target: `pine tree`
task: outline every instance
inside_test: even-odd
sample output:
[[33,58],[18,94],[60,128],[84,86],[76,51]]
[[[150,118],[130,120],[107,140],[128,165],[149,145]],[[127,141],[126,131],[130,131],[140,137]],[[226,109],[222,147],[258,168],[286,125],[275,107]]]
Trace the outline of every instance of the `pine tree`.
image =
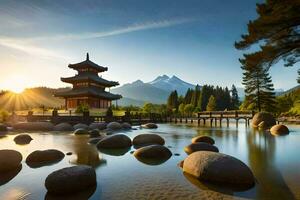
[[214,94],[214,87],[209,85],[204,85],[202,88],[200,96],[198,100],[198,107],[202,109],[200,110],[206,110],[206,107],[209,100],[209,97]]
[[200,96],[201,90],[201,89],[199,85],[196,85],[195,89],[192,95],[191,102],[191,104],[194,106],[192,107],[197,107],[197,104]]
[[177,113],[178,109],[178,95],[176,90],[174,91],[172,91],[168,98],[167,103],[167,109],[170,111],[174,111],[174,109]]
[[300,85],[300,68],[298,71],[298,77],[297,81]]
[[189,88],[186,93],[184,99],[184,104],[190,104],[191,102],[192,96],[194,91],[193,90]]
[[216,109],[216,100],[214,96],[212,95],[211,95],[208,102],[206,109],[208,111],[215,111]]
[[264,68],[260,66],[256,66],[248,67],[243,66],[242,69],[244,70],[243,77],[243,83],[245,86],[245,91],[248,101],[253,104],[255,109],[259,111],[274,111],[275,105],[275,95],[271,77],[268,72],[268,69],[264,69]]
[[236,85],[232,85],[231,92],[231,109],[236,110],[238,109],[239,105],[239,98],[237,90],[235,86]]
[[300,0],[288,0],[284,1],[276,0],[267,0],[263,3],[257,4],[257,8],[258,18],[248,23],[248,33],[242,36],[241,41],[235,43],[235,48],[243,50],[255,45],[259,45],[260,49],[256,52],[248,54],[244,54],[243,60],[247,66],[252,65],[265,67],[263,68],[268,68],[281,60],[283,61],[285,66],[292,66],[300,60],[300,4]]

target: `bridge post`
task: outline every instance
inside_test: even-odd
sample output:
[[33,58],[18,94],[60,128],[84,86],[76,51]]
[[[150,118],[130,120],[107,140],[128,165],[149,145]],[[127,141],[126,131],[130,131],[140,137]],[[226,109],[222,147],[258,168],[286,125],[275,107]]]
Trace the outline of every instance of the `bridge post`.
[[206,119],[204,117],[203,120],[204,125],[206,125]]
[[215,128],[217,125],[217,118],[215,118]]
[[227,123],[227,127],[229,127],[229,118],[226,119]]
[[212,127],[213,122],[213,118],[210,118],[210,126]]

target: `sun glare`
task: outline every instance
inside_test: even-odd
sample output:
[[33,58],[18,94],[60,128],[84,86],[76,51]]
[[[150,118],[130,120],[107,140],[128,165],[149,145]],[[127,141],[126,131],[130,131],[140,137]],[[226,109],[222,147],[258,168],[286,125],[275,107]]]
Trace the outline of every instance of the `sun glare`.
[[20,76],[14,76],[9,78],[5,81],[4,85],[6,86],[7,90],[9,90],[14,93],[19,94],[21,94],[25,89],[28,82],[24,77]]

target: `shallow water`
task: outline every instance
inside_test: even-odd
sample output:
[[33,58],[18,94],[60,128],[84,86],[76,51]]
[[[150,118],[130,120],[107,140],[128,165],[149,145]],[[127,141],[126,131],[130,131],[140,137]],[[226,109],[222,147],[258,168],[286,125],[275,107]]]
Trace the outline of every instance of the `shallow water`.
[[[46,190],[44,186],[44,181],[48,174],[55,170],[80,163],[95,166],[98,184],[96,189],[83,194],[74,196],[68,199],[123,199],[235,199],[239,198],[254,199],[300,199],[300,158],[299,154],[300,144],[300,126],[289,126],[291,132],[288,136],[278,137],[271,136],[267,133],[258,132],[246,127],[242,123],[237,129],[235,126],[216,128],[169,124],[160,124],[158,129],[154,130],[139,129],[124,133],[132,138],[140,133],[156,133],[163,137],[173,154],[169,160],[159,165],[148,165],[139,161],[130,153],[134,148],[130,149],[126,152],[119,152],[118,156],[101,153],[92,145],[87,144],[89,136],[76,136],[70,133],[29,133],[34,140],[29,145],[16,145],[13,140],[14,132],[0,139],[0,149],[14,149],[20,151],[23,156],[22,169],[14,172],[10,178],[0,177],[0,199],[54,199],[46,195]],[[204,184],[182,173],[177,164],[187,156],[182,149],[190,143],[192,137],[198,135],[208,135],[213,137],[220,152],[231,155],[245,162],[252,170],[257,180],[256,186],[246,191],[235,192],[229,189]],[[67,156],[59,163],[34,169],[29,167],[24,161],[28,154],[35,150],[47,149],[54,148],[65,152],[72,152],[73,156]],[[175,156],[178,152],[180,156]]]

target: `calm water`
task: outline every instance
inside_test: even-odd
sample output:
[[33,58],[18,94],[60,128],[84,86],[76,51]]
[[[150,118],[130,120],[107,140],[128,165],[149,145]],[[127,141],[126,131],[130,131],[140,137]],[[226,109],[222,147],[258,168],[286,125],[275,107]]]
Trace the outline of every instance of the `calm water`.
[[[21,152],[23,156],[22,168],[19,173],[14,173],[15,177],[5,184],[0,176],[0,199],[54,199],[46,195],[46,190],[44,186],[45,177],[52,171],[79,163],[91,165],[95,167],[97,174],[97,180],[98,184],[95,190],[84,193],[80,196],[76,195],[77,199],[90,199],[94,200],[105,199],[202,199],[234,199],[238,198],[255,199],[300,199],[300,126],[289,126],[291,132],[288,136],[280,137],[274,137],[266,133],[257,132],[241,124],[238,128],[234,126],[219,128],[201,127],[193,126],[161,124],[157,130],[135,130],[125,133],[131,138],[142,133],[156,133],[163,137],[173,154],[177,153],[181,156],[173,156],[167,161],[159,165],[149,165],[139,162],[130,152],[133,148],[123,155],[110,155],[99,152],[94,146],[87,144],[88,136],[76,136],[70,133],[29,133],[34,140],[28,145],[16,145],[13,140],[15,133],[11,133],[6,137],[0,139],[0,149],[15,149]],[[208,135],[214,138],[217,146],[221,152],[234,156],[245,162],[252,170],[257,180],[256,186],[250,190],[239,192],[234,192],[224,188],[210,187],[202,184],[198,181],[183,174],[177,163],[187,157],[182,148],[190,143],[191,138],[197,135]],[[27,155],[35,150],[54,148],[66,152],[73,152],[73,156],[66,156],[60,163],[35,169],[28,167],[24,161]],[[68,199],[76,199],[74,196]]]

